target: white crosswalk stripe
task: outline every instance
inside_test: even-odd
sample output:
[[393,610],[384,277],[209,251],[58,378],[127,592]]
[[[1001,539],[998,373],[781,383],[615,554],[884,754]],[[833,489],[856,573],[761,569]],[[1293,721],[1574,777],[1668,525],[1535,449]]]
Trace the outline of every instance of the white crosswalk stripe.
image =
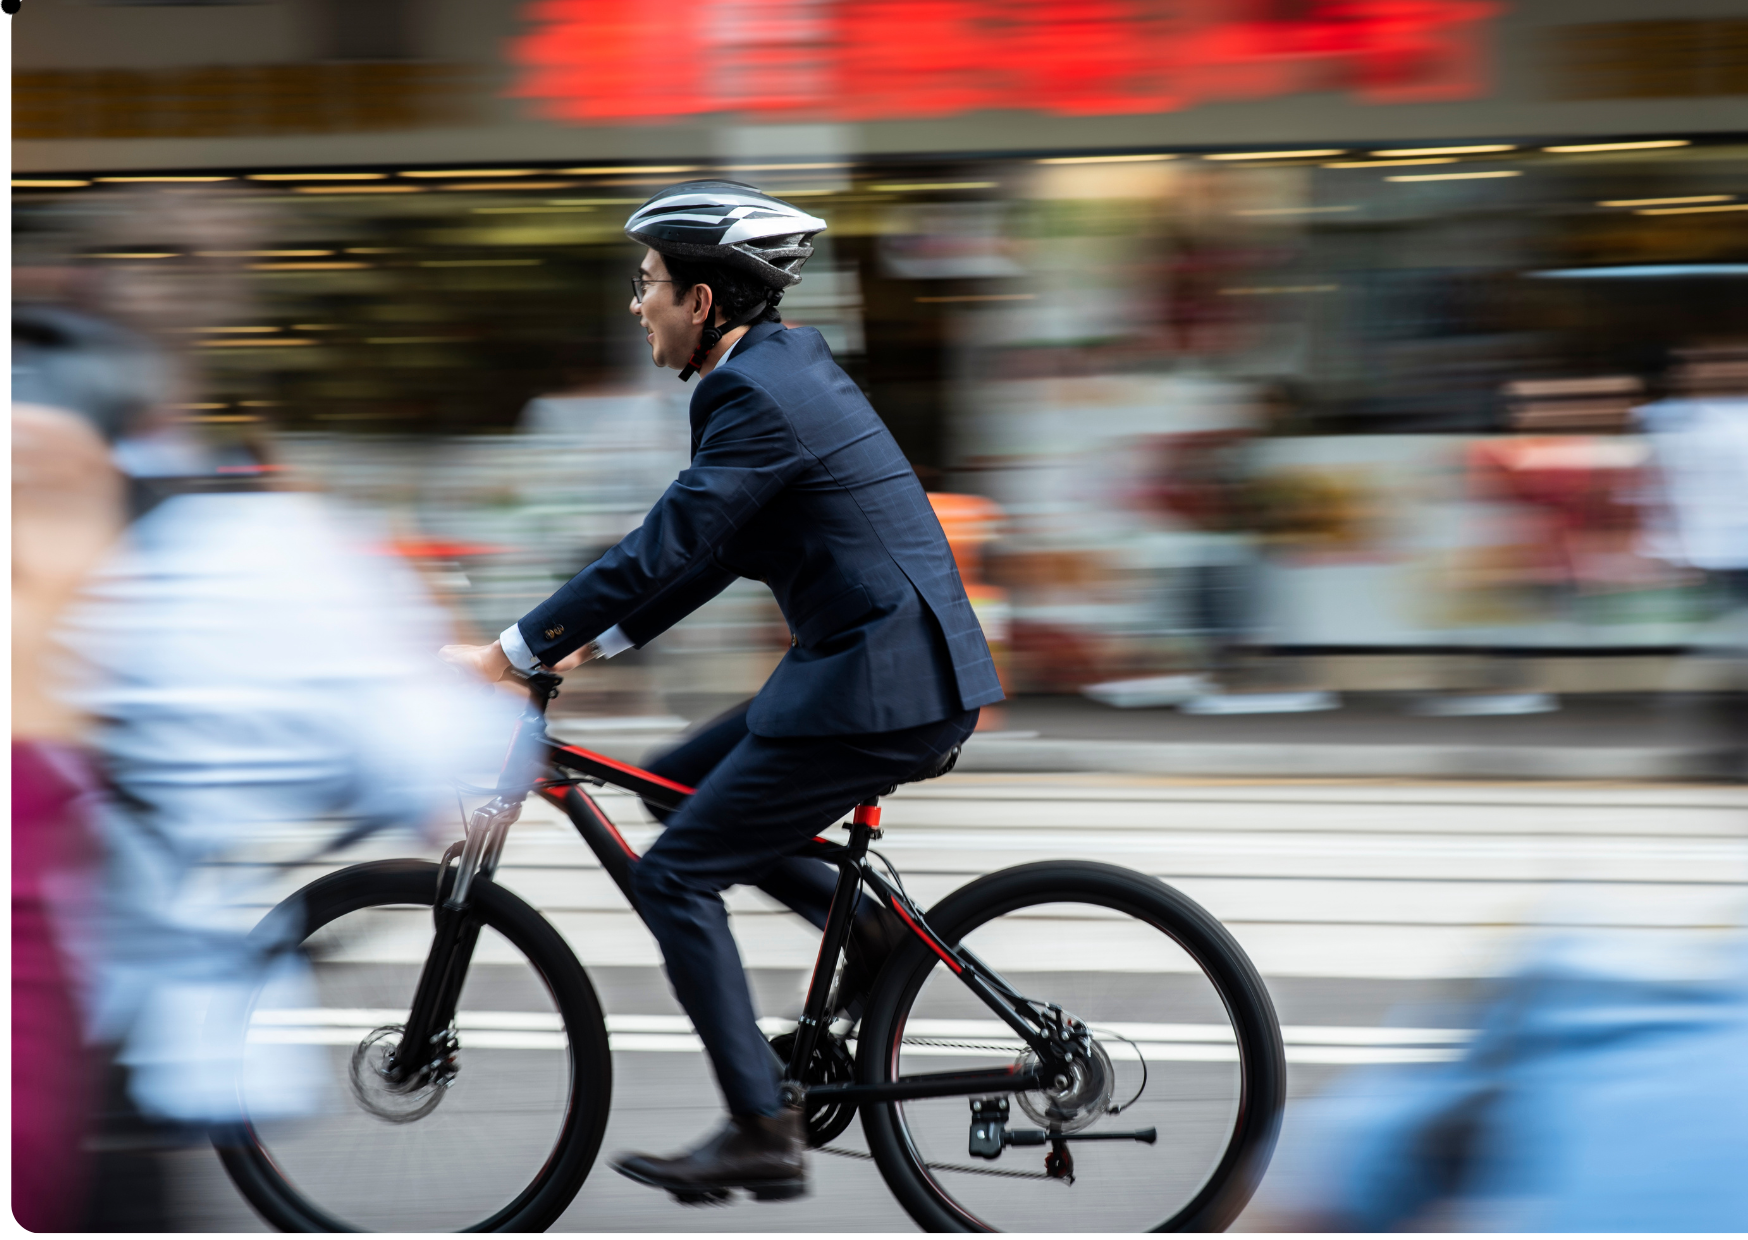
[[[1471,1035],[1467,1030],[1359,1027],[1285,1027],[1289,1063],[1352,1064],[1435,1061],[1454,1058]],[[1150,1062],[1235,1062],[1236,1048],[1229,1025],[1114,1022],[1097,1029],[1112,1059],[1132,1061],[1139,1056]],[[249,1040],[256,1043],[353,1046],[376,1028],[400,1023],[406,1014],[395,1009],[307,1008],[258,1010],[254,1015]],[[568,1043],[556,1013],[461,1010],[457,1015],[458,1035],[464,1052],[468,1049],[511,1050],[564,1050]],[[910,1054],[945,1057],[989,1057],[991,1051],[1019,1053],[1023,1045],[996,1021],[919,1019],[909,1022]],[[668,1015],[611,1015],[606,1018],[611,1048],[621,1052],[702,1053],[702,1046],[687,1017]],[[759,1023],[767,1036],[790,1032],[795,1022],[768,1017]]]

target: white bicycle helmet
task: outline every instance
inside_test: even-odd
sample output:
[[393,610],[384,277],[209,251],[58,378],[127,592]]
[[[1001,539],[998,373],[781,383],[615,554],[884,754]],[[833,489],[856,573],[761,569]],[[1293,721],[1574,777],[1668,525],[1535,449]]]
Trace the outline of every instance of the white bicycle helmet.
[[662,190],[639,207],[625,224],[628,237],[670,257],[722,263],[754,277],[769,289],[765,299],[723,326],[706,325],[687,365],[678,374],[683,383],[695,373],[724,334],[753,321],[779,302],[784,290],[800,281],[799,268],[814,253],[810,238],[828,227],[825,222],[747,185],[727,181],[707,180],[681,183]]
[[810,238],[826,229],[826,222],[751,187],[729,181],[705,180],[681,183],[662,190],[633,212],[625,227],[626,234],[634,240],[672,257],[723,263],[747,273],[774,290],[784,290],[800,281],[799,268],[814,253]]

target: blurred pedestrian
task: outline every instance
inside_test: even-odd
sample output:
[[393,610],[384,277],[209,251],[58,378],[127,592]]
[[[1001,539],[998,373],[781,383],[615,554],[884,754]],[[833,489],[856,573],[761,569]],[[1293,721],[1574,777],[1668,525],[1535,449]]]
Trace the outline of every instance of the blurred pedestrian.
[[110,792],[96,818],[108,861],[101,910],[94,1036],[115,1048],[128,1104],[145,1121],[144,1147],[183,1140],[208,1126],[251,1117],[300,1114],[313,1108],[320,1047],[245,1048],[249,1003],[266,986],[275,1006],[312,1006],[311,982],[302,958],[250,944],[248,903],[263,897],[244,885],[289,823],[313,828],[294,863],[311,859],[379,828],[424,824],[453,797],[450,780],[494,769],[509,735],[508,699],[466,690],[434,661],[407,652],[433,649],[448,638],[443,616],[427,599],[412,572],[317,495],[268,488],[260,475],[221,474],[203,444],[179,432],[165,431],[120,445],[137,491],[156,500],[133,522],[122,550],[96,573],[68,636],[100,671],[81,699],[100,724],[94,734]]
[[[88,738],[103,785],[90,819],[103,858],[95,898],[74,921],[79,975],[88,979],[84,1030],[110,1064],[100,1116],[102,1148],[83,1225],[92,1230],[161,1230],[169,1226],[161,1151],[203,1137],[208,1125],[312,1110],[322,1048],[247,1045],[247,1013],[255,1000],[293,1007],[315,1003],[303,958],[249,943],[255,907],[266,895],[248,876],[282,874],[274,862],[302,863],[380,828],[422,825],[454,801],[453,779],[487,779],[501,760],[514,709],[505,697],[467,688],[425,651],[448,639],[448,625],[384,535],[315,495],[284,488],[257,444],[220,445],[182,410],[199,401],[205,380],[187,345],[195,328],[247,320],[247,283],[241,264],[206,253],[245,253],[249,208],[188,194],[135,199],[100,194],[57,234],[62,253],[45,252],[21,279],[102,329],[150,322],[150,354],[162,383],[118,426],[107,456],[130,522],[58,629],[54,666],[73,654],[91,671],[65,693],[92,721]],[[88,266],[75,256],[93,249],[174,250],[188,261]],[[77,374],[109,373],[90,364],[94,337],[72,342]],[[286,838],[297,841],[299,856],[272,855]]]
[[1638,421],[1650,437],[1663,487],[1653,547],[1663,558],[1710,573],[1734,607],[1748,606],[1748,495],[1741,483],[1748,474],[1748,347],[1691,350],[1682,355],[1671,375],[1671,396],[1635,410]]
[[1367,1231],[1397,1230],[1563,1232],[1739,1232],[1748,1228],[1748,1059],[1748,953],[1738,941],[1722,971],[1716,961],[1649,953],[1624,936],[1589,931],[1551,939],[1486,1002],[1475,1037],[1459,1060],[1439,1065],[1399,1065],[1363,1071],[1298,1111],[1294,1136],[1276,1160],[1269,1225],[1294,1230]]
[[108,445],[130,420],[160,397],[163,375],[145,342],[89,317],[38,306],[13,306],[12,349],[12,1197],[14,1217],[32,1231],[73,1230],[82,1224],[88,1166],[84,1151],[95,1072],[84,1044],[77,999],[77,968],[66,941],[90,910],[95,857],[87,817],[97,780],[82,744],[82,721],[56,691],[90,670],[51,647],[50,635],[90,570],[122,530],[122,478],[111,462]]
[[[1719,705],[1717,726],[1728,746],[1728,775],[1748,780],[1748,492],[1742,483],[1748,478],[1748,346],[1691,348],[1678,354],[1670,373],[1670,396],[1634,411],[1651,444],[1659,492],[1653,496],[1646,517],[1649,551],[1667,561],[1703,574],[1718,614],[1711,625],[1699,631],[1693,644],[1726,670],[1726,683],[1705,684],[1712,693],[1680,698]],[[1671,689],[1691,688],[1692,664],[1677,669],[1680,682]]]

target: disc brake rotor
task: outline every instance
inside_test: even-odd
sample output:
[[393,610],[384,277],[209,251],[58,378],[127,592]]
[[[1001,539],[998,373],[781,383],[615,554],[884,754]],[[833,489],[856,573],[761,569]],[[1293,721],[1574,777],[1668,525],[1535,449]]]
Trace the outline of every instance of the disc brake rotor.
[[355,1099],[364,1110],[386,1122],[399,1124],[417,1121],[430,1114],[440,1103],[459,1071],[459,1047],[452,1032],[445,1035],[436,1064],[421,1071],[405,1085],[396,1085],[389,1072],[405,1027],[391,1024],[374,1030],[356,1046],[350,1061],[349,1081]]
[[[1015,1097],[1024,1113],[1036,1123],[1054,1132],[1069,1134],[1086,1128],[1107,1113],[1112,1096],[1116,1076],[1111,1060],[1101,1044],[1089,1036],[1086,1040],[1086,1052],[1074,1054],[1071,1062],[1056,1079],[1041,1090],[1015,1093]],[[1018,1058],[1019,1071],[1030,1071],[1040,1062],[1036,1053],[1028,1049]]]

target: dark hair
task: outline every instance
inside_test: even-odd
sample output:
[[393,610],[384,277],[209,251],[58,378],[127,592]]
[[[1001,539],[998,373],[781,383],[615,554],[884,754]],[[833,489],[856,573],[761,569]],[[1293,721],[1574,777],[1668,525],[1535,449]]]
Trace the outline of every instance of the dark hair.
[[62,408],[85,417],[110,443],[125,434],[133,421],[165,398],[169,390],[167,366],[159,351],[143,337],[109,322],[64,307],[36,304],[15,304],[12,316],[12,400]]
[[766,309],[754,322],[782,321],[776,304],[781,294],[748,275],[722,264],[678,258],[664,254],[663,258],[672,281],[676,302],[695,286],[702,284],[712,288],[714,309],[722,311],[725,321],[733,321],[762,301],[767,302]]

